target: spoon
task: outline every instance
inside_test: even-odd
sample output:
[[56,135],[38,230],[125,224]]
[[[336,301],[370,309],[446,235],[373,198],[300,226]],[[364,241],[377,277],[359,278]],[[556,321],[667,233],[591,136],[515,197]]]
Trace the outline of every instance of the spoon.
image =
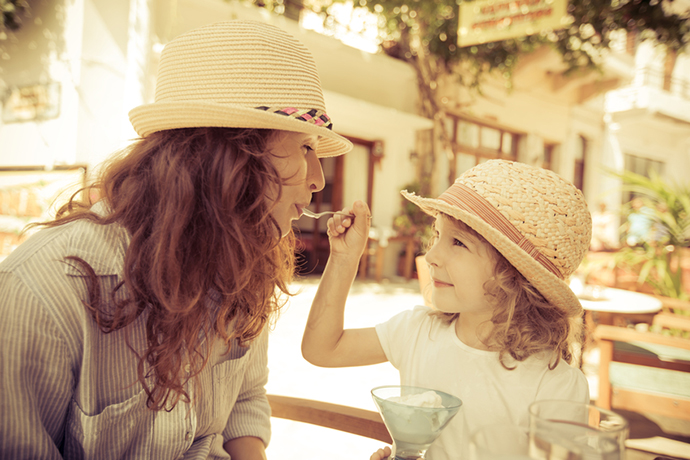
[[345,213],[338,211],[328,211],[317,213],[315,213],[305,208],[301,210],[305,216],[316,219],[328,215],[335,215],[333,214],[343,215],[352,218],[356,217],[354,215]]

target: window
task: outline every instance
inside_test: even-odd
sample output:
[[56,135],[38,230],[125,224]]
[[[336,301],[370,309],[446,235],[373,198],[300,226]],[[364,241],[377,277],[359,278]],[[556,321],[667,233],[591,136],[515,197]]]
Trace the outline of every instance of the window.
[[455,122],[455,129],[448,129],[449,133],[453,133],[452,143],[456,160],[456,165],[458,173],[491,159],[504,159],[517,161],[520,134],[498,127],[467,119],[456,117],[449,114],[449,118]]
[[[660,175],[664,175],[664,168],[665,164],[663,162],[633,155],[625,154],[624,157],[624,170],[632,172],[646,177],[650,177],[650,172],[653,171]],[[635,195],[634,192],[627,191],[623,193],[623,203],[630,202]]]
[[[342,155],[334,157],[320,158],[325,181],[325,186],[323,190],[313,194],[310,209],[315,212],[340,210],[345,203],[351,203],[356,199],[365,200],[372,209],[372,195],[374,187],[374,168],[376,164],[383,156],[383,144],[379,141],[374,142],[350,137],[349,140],[353,142],[355,148],[346,156]],[[328,237],[326,233],[328,219],[298,219],[293,224],[297,230],[296,234],[298,241],[297,265],[302,273],[322,273],[329,255]]]
[[541,167],[545,169],[553,170],[555,158],[554,157],[557,144],[549,143],[544,143],[542,162]]
[[580,135],[577,140],[574,158],[574,170],[573,183],[579,190],[584,191],[584,182],[585,162],[587,155],[588,141],[585,137]]

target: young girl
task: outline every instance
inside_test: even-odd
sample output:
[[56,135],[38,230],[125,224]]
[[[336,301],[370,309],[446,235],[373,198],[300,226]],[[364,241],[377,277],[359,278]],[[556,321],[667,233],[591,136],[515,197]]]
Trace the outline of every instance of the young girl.
[[403,196],[435,217],[435,237],[426,257],[432,280],[433,309],[420,305],[372,328],[343,330],[344,304],[367,236],[367,206],[357,202],[353,208],[354,220],[338,216],[328,221],[331,254],[308,319],[302,345],[303,356],[314,365],[330,367],[357,366],[390,361],[400,372],[401,384],[437,389],[457,396],[464,402],[461,410],[428,451],[429,459],[467,459],[469,434],[486,424],[510,423],[528,429],[528,405],[539,399],[560,399],[589,403],[588,383],[581,371],[569,365],[573,362],[572,349],[580,335],[581,304],[566,283],[569,275],[577,268],[587,250],[591,236],[591,218],[581,191],[552,172],[515,162],[492,160],[467,171],[438,199],[422,198],[403,191]]

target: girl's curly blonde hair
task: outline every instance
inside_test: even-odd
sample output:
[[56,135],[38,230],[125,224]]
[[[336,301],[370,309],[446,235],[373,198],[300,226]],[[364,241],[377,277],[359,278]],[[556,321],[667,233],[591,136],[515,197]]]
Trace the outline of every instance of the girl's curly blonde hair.
[[[515,368],[508,365],[507,355],[517,361],[523,361],[533,354],[544,352],[553,354],[554,359],[548,367],[553,370],[561,359],[572,365],[577,350],[581,347],[582,338],[581,318],[568,317],[565,311],[557,306],[550,304],[514,266],[479,234],[464,223],[444,214],[439,214],[448,218],[462,234],[485,246],[487,254],[494,261],[493,276],[484,286],[485,293],[494,307],[494,313],[491,319],[492,330],[486,346],[491,350],[499,351],[499,359],[504,368],[511,370]],[[448,324],[458,317],[460,313],[448,313],[434,311],[430,314],[443,318]],[[429,243],[430,247],[435,241],[435,237]]]

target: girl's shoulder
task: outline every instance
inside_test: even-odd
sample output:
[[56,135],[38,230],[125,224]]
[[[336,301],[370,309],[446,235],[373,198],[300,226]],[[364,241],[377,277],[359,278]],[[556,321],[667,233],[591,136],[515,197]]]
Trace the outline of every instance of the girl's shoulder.
[[417,331],[424,330],[428,331],[437,326],[442,326],[443,320],[439,317],[432,314],[435,311],[429,307],[422,305],[418,305],[410,309],[398,313],[386,321],[377,325],[376,329],[381,332],[385,330],[393,331],[397,334],[406,333],[403,331]]
[[556,366],[552,368],[554,359],[553,353],[543,352],[531,356],[519,364],[518,368],[522,367],[523,371],[532,374],[539,379],[539,399],[568,399],[588,401],[589,395],[589,384],[582,370],[569,364],[561,358]]
[[402,312],[392,318],[400,317],[400,320],[415,324],[416,326],[427,325],[430,327],[444,324],[448,325],[451,324],[444,320],[441,316],[437,315],[435,310],[425,305],[417,305],[411,309]]
[[520,362],[513,360],[508,363],[516,366],[526,372],[534,372],[543,375],[543,381],[552,380],[564,381],[579,380],[586,380],[583,372],[579,368],[575,367],[561,358],[554,368],[553,364],[555,360],[555,352],[544,351],[532,355]]

